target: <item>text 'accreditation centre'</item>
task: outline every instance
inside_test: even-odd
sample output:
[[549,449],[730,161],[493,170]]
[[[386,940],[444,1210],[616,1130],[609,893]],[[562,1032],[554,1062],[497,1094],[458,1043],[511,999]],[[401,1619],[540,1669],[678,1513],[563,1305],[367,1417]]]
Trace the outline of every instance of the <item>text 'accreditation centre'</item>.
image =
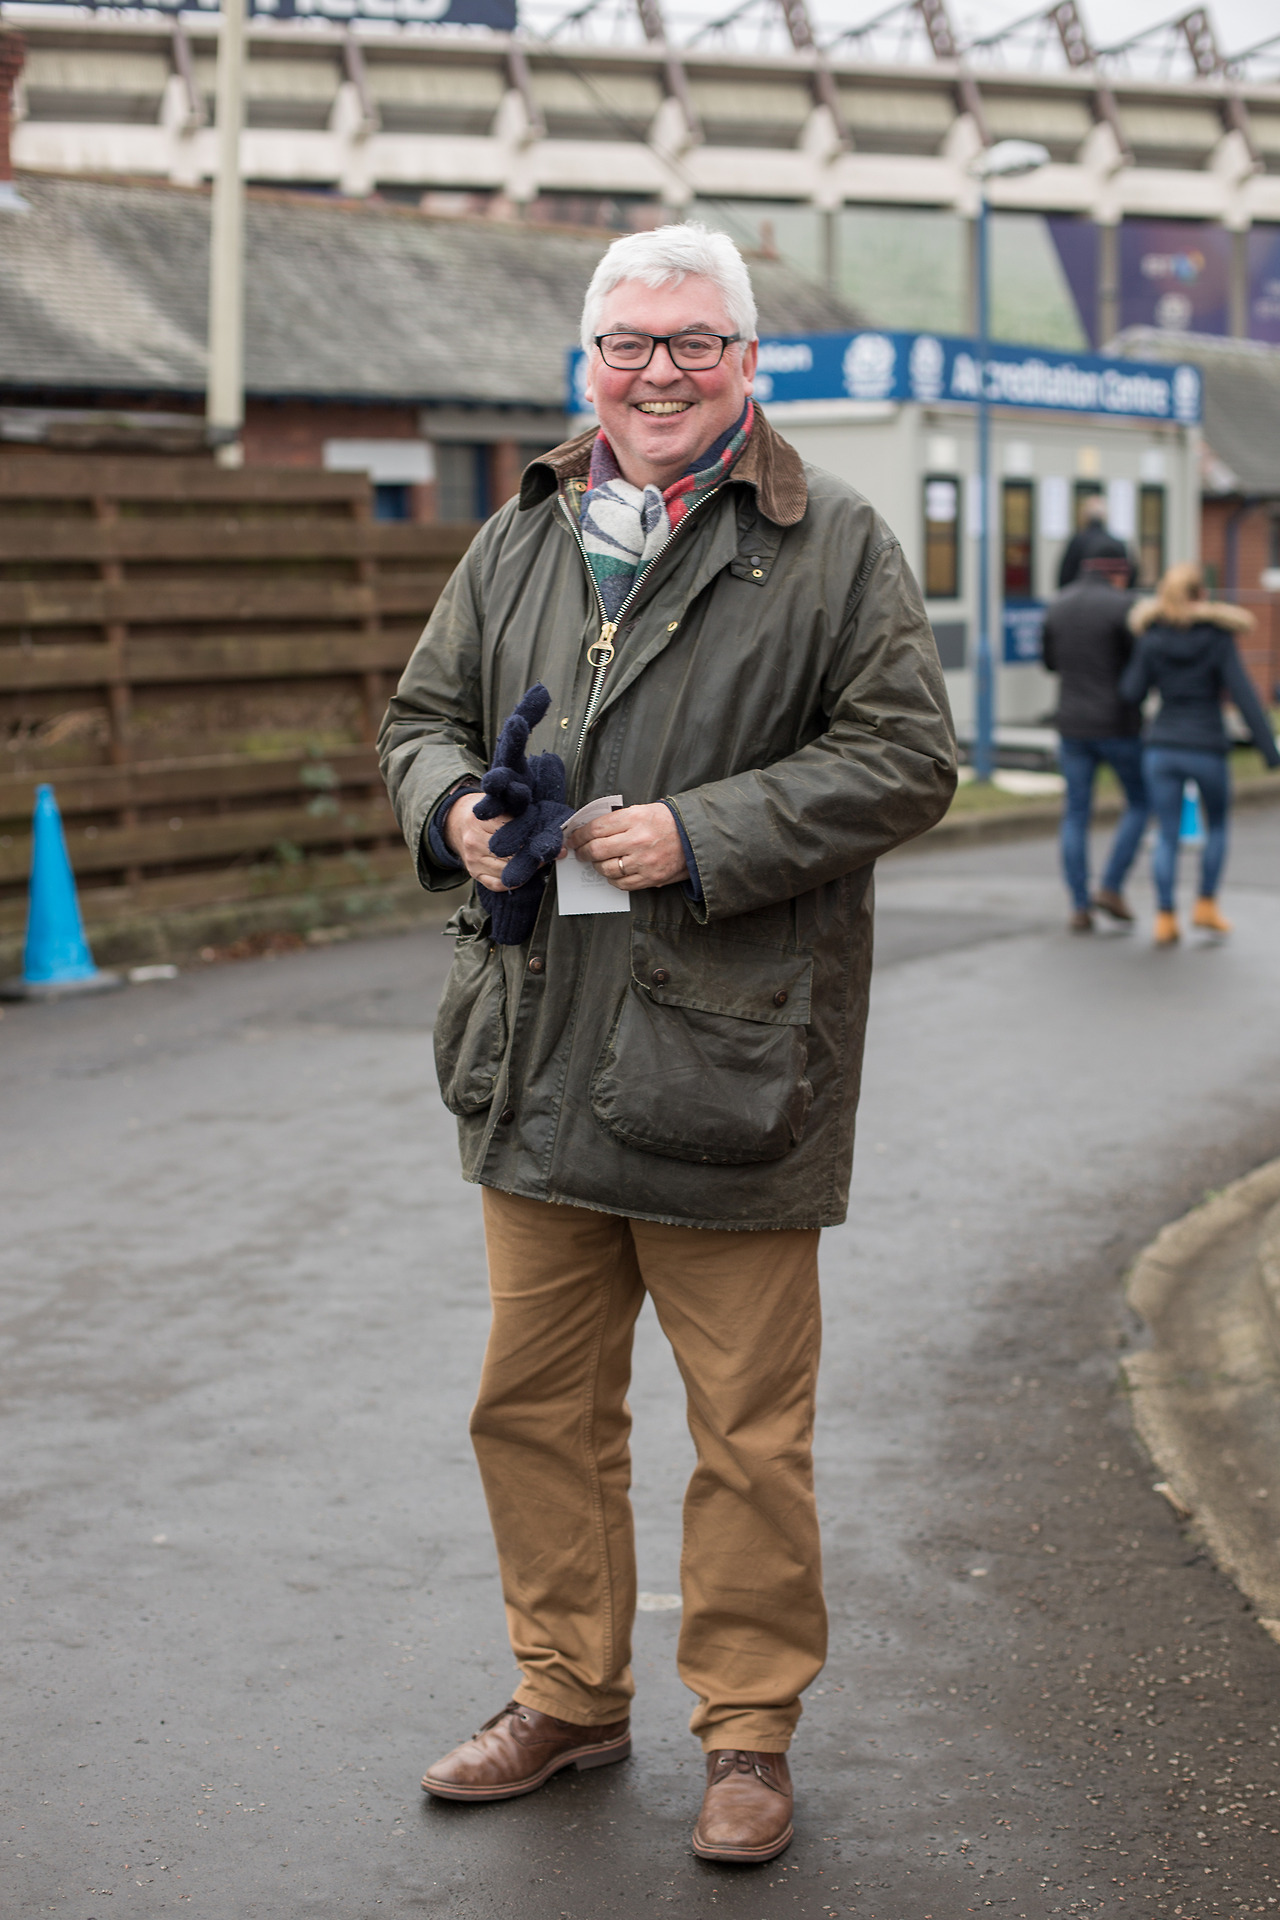
[[[991,343],[984,366],[990,414],[989,582],[998,723],[1005,728],[1041,723],[1054,704],[1055,685],[1040,665],[1040,626],[1066,544],[1081,523],[1090,496],[1104,494],[1110,531],[1130,545],[1142,586],[1153,586],[1167,564],[1199,557],[1199,476],[1202,375],[1195,365],[1138,361]],[[961,737],[972,734],[979,597],[977,576],[982,514],[977,422],[981,370],[975,341],[931,334],[866,331],[761,338],[755,396],[798,452],[870,495],[899,538],[924,592]],[[586,422],[583,355],[569,354],[570,405]]]

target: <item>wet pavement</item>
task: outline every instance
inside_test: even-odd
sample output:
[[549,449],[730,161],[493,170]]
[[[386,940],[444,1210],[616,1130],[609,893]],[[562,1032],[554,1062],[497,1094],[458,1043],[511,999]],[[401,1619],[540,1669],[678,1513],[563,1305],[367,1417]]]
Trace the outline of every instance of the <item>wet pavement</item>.
[[[898,856],[881,867],[877,973],[850,1222],[823,1236],[826,1342],[818,1451],[833,1642],[792,1753],[800,1797],[796,1846],[770,1869],[735,1870],[696,1863],[687,1844],[702,1771],[672,1659],[679,1611],[653,1604],[638,1616],[635,1758],[496,1809],[421,1803],[422,1766],[502,1704],[512,1683],[492,1551],[465,1428],[487,1320],[477,1194],[457,1177],[451,1123],[435,1097],[428,1028],[450,946],[433,931],[215,968],[91,1001],[7,1009],[0,1030],[4,1098],[3,1495],[0,1523],[0,1913],[91,1920],[183,1911],[210,1920],[447,1916],[449,1920],[629,1920],[661,1911],[744,1920],[952,1920],[968,1913],[1208,1916],[1273,1911],[1280,1900],[1280,1653],[1152,1489],[1118,1383],[1118,1356],[1144,1333],[1122,1304],[1122,1271],[1159,1224],[1280,1148],[1280,809],[1241,812],[1225,903],[1239,927],[1228,946],[1155,954],[1142,935],[1069,939],[1049,841]],[[677,1587],[679,1496],[690,1459],[674,1369],[646,1312],[633,1394],[640,1587],[659,1602]]]

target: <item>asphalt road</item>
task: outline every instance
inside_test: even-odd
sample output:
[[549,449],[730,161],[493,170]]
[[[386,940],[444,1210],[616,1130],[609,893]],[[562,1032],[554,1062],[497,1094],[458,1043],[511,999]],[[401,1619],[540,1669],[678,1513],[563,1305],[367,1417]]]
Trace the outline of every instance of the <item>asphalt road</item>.
[[[456,1175],[451,1126],[435,1097],[427,1031],[449,944],[428,932],[206,970],[98,1000],[7,1010],[0,1031],[4,1095],[3,1502],[0,1506],[0,1913],[87,1920],[188,1912],[205,1920],[363,1920],[376,1914],[472,1920],[631,1920],[662,1911],[735,1920],[952,1920],[967,1913],[1209,1916],[1273,1911],[1280,1900],[1280,1652],[1179,1527],[1132,1435],[1116,1371],[1119,1352],[1143,1333],[1122,1305],[1122,1270],[1154,1230],[1217,1185],[1280,1151],[1280,810],[1240,814],[1227,899],[1239,929],[1229,946],[1155,954],[1141,937],[1068,938],[1049,842],[899,856],[881,868],[878,965],[851,1220],[823,1239],[827,1329],[818,1453],[834,1636],[792,1756],[801,1797],[795,1848],[771,1869],[707,1868],[687,1847],[702,1776],[672,1658],[678,1613],[662,1606],[639,1614],[635,1758],[496,1809],[421,1803],[422,1766],[502,1704],[511,1684],[493,1557],[465,1426],[487,1319],[477,1197]],[[679,1496],[689,1457],[673,1365],[645,1314],[634,1398],[641,1588],[659,1597],[676,1590]]]

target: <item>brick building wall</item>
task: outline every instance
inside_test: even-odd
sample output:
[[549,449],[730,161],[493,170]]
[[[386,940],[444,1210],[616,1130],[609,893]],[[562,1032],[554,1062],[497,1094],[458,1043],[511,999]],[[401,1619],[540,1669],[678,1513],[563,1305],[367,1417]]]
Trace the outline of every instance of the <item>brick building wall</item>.
[[[323,404],[297,399],[276,400],[249,398],[246,402],[243,444],[246,465],[297,467],[323,467],[325,442],[332,440],[423,440],[418,409],[410,405],[382,404]],[[432,482],[408,487],[409,518],[418,523],[432,523],[438,519],[437,486]]]
[[1271,705],[1280,703],[1280,592],[1270,590],[1263,577],[1280,567],[1280,499],[1250,504],[1238,499],[1206,500],[1202,508],[1202,554],[1211,589],[1220,597],[1231,599],[1252,613],[1256,623],[1252,632],[1239,637],[1240,654],[1264,701]]
[[280,466],[324,466],[326,441],[428,441],[437,470],[437,480],[408,486],[409,518],[416,522],[434,522],[443,518],[481,518],[518,493],[521,473],[533,449],[513,439],[466,443],[465,456],[474,468],[474,499],[457,506],[457,485],[444,487],[439,469],[452,458],[455,471],[461,442],[432,443],[420,409],[412,404],[364,404],[250,397],[247,401],[243,443],[246,464]]

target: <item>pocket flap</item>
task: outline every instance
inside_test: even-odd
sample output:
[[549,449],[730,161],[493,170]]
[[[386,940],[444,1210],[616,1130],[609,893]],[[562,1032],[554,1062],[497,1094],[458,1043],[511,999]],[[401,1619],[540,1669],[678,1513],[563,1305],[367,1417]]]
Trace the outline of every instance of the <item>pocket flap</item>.
[[445,934],[455,936],[460,942],[488,932],[490,924],[490,913],[473,897],[468,897],[454,912],[444,928]]
[[631,945],[632,975],[635,984],[656,1003],[784,1026],[806,1026],[809,1022],[813,959],[733,939],[689,925],[676,940],[652,926],[634,926]]

